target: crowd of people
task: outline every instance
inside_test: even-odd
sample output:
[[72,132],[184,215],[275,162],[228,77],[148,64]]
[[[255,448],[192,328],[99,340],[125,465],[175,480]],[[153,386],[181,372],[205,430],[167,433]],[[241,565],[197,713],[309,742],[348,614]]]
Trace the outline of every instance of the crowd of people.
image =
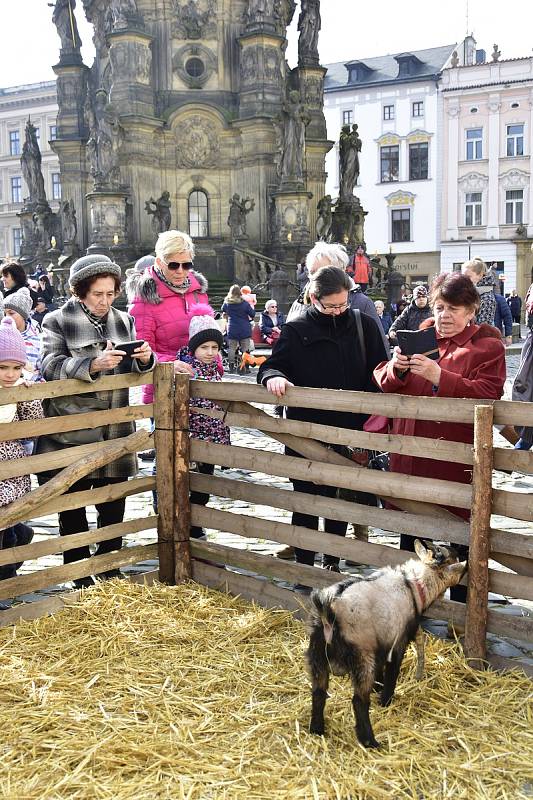
[[[418,285],[388,308],[381,298],[373,302],[366,292],[371,278],[364,249],[359,248],[351,260],[344,245],[318,241],[297,268],[301,292],[285,315],[274,298],[268,299],[255,324],[257,299],[249,287],[232,284],[218,313],[209,303],[207,280],[194,266],[195,248],[191,237],[174,229],[159,234],[153,255],[142,257],[126,275],[127,312],[114,305],[122,289],[122,269],[105,255],[90,255],[77,259],[70,268],[70,298],[57,307],[50,278],[42,268],[29,277],[19,262],[11,261],[1,267],[3,290],[0,311],[0,389],[31,382],[75,378],[91,384],[103,375],[152,371],[156,362],[173,362],[175,372],[204,380],[222,380],[225,355],[229,374],[237,370],[237,354],[253,351],[253,325],[257,325],[262,342],[271,348],[256,376],[278,403],[290,385],[419,396],[499,399],[506,376],[504,343],[510,343],[513,322],[520,321],[524,306],[527,315],[533,315],[533,288],[523,302],[514,289],[507,299],[495,292],[495,276],[479,257],[465,262],[460,272],[439,275],[430,286]],[[1,423],[128,406],[127,388],[0,406]],[[36,443],[19,440],[0,443],[0,460],[11,460],[32,453],[47,453],[78,444],[117,439],[134,431],[134,423],[116,423],[95,429],[39,436]],[[383,420],[383,432],[472,443],[473,426],[417,420]],[[398,473],[469,483],[472,469],[464,465],[391,454],[390,469]],[[284,413],[290,419],[354,430],[371,429],[372,420],[363,414],[289,406]],[[123,481],[137,473],[136,455],[126,455],[75,483],[68,492],[95,490]],[[210,400],[191,399],[191,437],[229,445],[230,431],[222,421],[196,413],[199,407],[218,407]],[[435,359],[423,354],[405,355],[398,344],[399,332],[432,329],[436,340]],[[533,401],[533,347],[530,329],[512,398]],[[88,531],[86,508],[59,512],[60,536]],[[98,528],[120,522],[124,517],[125,499],[96,502]],[[0,507],[20,498],[31,488],[28,475],[1,482]],[[0,532],[2,548],[30,542],[33,532],[28,525],[20,524]],[[293,490],[314,496],[335,497],[338,489],[294,478]],[[308,509],[293,512],[292,524],[317,531],[320,519]],[[316,554],[302,547],[284,554],[303,564],[313,564]],[[91,557],[88,545],[65,551],[65,564]],[[516,448],[529,449],[533,443],[532,428],[516,431]],[[97,555],[121,549],[122,541],[118,537],[97,544]],[[324,531],[344,537],[346,523],[325,518]],[[340,559],[324,553],[323,567],[338,572]],[[192,502],[206,505],[210,496],[204,492],[191,492]],[[0,578],[12,577],[19,565],[1,567]],[[143,402],[153,402],[153,385],[143,386]],[[400,548],[411,551],[413,538],[402,534]],[[196,464],[197,471],[212,475],[214,465]],[[57,471],[40,473],[38,481],[44,485]],[[452,513],[467,520],[469,511],[450,507]],[[92,585],[92,576],[75,580],[77,586]],[[454,588],[455,599],[465,600],[464,587]],[[204,530],[193,525],[191,537],[204,537]],[[110,570],[102,578],[119,576],[119,570]],[[300,454],[288,447],[286,453],[298,459]]]

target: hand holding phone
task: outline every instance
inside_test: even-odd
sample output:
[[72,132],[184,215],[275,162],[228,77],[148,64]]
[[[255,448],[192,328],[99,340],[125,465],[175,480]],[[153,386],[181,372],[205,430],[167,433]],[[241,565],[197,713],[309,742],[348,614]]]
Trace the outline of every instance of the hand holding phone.
[[136,341],[131,341],[120,343],[115,344],[114,347],[115,350],[124,352],[126,355],[132,357],[134,353],[134,351],[141,347],[144,343],[144,340],[134,340]]

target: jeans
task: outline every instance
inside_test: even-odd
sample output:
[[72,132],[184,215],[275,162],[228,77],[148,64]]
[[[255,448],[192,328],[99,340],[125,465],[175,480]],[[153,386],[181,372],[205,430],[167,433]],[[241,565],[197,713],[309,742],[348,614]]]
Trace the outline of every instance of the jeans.
[[[210,497],[209,493],[194,491],[190,491],[190,503],[193,504],[205,506],[209,500]],[[199,473],[206,475],[213,475],[214,471],[214,465],[205,463],[197,462],[196,468]],[[190,538],[202,538],[204,534],[203,528],[196,526],[191,526],[190,531]]]
[[[23,523],[19,523],[6,529],[0,533],[0,549],[7,549],[13,547],[22,546],[28,544],[32,541],[34,533],[33,529],[29,526]],[[10,578],[15,577],[17,569],[21,566],[23,562],[4,565],[0,566],[0,580],[4,580]]]

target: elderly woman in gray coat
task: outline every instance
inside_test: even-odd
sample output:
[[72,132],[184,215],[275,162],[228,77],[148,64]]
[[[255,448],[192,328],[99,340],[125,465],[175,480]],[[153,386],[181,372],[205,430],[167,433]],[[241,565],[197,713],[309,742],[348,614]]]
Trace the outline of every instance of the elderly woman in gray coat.
[[[91,383],[103,376],[131,372],[146,372],[153,369],[155,359],[149,344],[145,342],[134,350],[131,358],[116,345],[136,340],[134,321],[131,316],[113,307],[112,303],[120,292],[121,282],[121,268],[104,255],[91,255],[79,259],[71,266],[69,283],[73,296],[61,308],[48,314],[43,321],[42,373],[46,381],[74,378]],[[83,491],[102,487],[125,480],[137,472],[136,454],[127,454],[75,483],[68,491]],[[89,530],[85,508],[59,512],[59,535],[67,535]],[[96,505],[98,528],[123,521],[125,499],[120,499]],[[129,389],[95,392],[95,405],[104,408],[126,407],[129,403]],[[107,425],[102,432],[104,441],[124,437],[134,432],[134,422]],[[69,444],[63,436],[50,435],[39,438],[37,451],[41,453],[62,449]],[[70,563],[90,556],[89,547],[85,546],[64,552],[64,562]],[[122,548],[121,537],[98,543],[97,554],[107,553]],[[91,577],[75,580],[77,587],[93,584]],[[103,573],[102,577],[114,577],[120,575],[119,569]],[[57,415],[58,410],[49,403],[49,416]],[[50,478],[53,473],[45,473],[39,478],[42,482]],[[83,443],[72,436],[72,444]],[[62,402],[65,407],[69,403],[67,398]]]

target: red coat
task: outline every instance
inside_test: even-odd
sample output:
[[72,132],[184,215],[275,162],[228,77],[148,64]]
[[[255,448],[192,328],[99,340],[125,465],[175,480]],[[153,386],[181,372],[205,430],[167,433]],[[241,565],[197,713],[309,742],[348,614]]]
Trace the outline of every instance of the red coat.
[[[502,395],[506,376],[505,351],[499,331],[492,326],[471,324],[455,337],[447,338],[437,335],[441,373],[440,385],[435,392],[430,382],[409,372],[403,379],[397,376],[391,362],[381,362],[374,371],[374,380],[383,391],[413,396],[450,397],[460,398],[499,399]],[[390,453],[391,471],[410,475],[471,483],[472,466],[448,462]],[[473,425],[460,423],[396,418],[392,420],[392,433],[467,443],[473,443]],[[449,508],[464,519],[469,519],[469,510]],[[430,319],[421,324],[422,329],[434,324],[434,320]]]

